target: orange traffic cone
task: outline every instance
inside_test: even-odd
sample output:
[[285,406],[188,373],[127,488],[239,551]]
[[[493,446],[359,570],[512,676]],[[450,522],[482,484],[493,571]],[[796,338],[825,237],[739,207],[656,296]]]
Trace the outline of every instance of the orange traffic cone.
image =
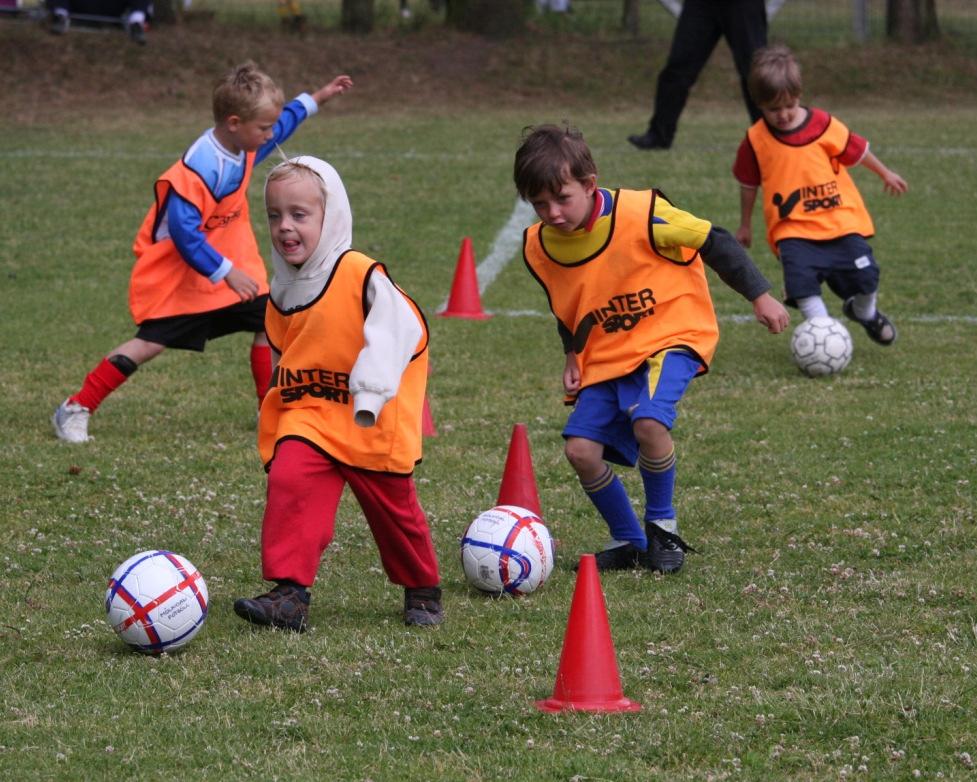
[[626,698],[623,694],[595,559],[593,554],[583,554],[581,558],[557,676],[552,697],[536,702],[537,709],[547,712],[570,710],[593,712],[634,712],[640,710],[641,705]]
[[492,316],[482,311],[471,239],[466,236],[462,241],[451,291],[446,308],[438,314],[439,316],[481,320]]
[[422,417],[422,436],[437,436],[437,431],[434,422],[427,396],[425,395],[423,404]]
[[526,425],[518,422],[513,428],[502,480],[496,505],[512,505],[524,508],[542,518],[540,502],[535,479]]

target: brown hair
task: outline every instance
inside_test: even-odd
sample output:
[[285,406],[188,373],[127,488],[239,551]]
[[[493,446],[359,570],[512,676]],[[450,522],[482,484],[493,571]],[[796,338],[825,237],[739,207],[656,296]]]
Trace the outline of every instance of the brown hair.
[[800,66],[789,48],[778,44],[759,49],[754,53],[748,78],[748,89],[753,100],[760,107],[772,104],[785,97],[796,98],[800,96],[802,88],[801,71]]
[[284,104],[284,96],[277,84],[252,61],[247,61],[229,71],[215,84],[212,103],[215,122],[221,122],[233,115],[240,117],[244,122],[251,120],[266,106],[271,105],[280,109]]
[[517,191],[522,198],[528,200],[547,190],[553,193],[559,192],[569,178],[581,181],[598,172],[589,148],[578,130],[567,125],[563,127],[548,124],[524,128],[522,142],[516,153],[513,174]]

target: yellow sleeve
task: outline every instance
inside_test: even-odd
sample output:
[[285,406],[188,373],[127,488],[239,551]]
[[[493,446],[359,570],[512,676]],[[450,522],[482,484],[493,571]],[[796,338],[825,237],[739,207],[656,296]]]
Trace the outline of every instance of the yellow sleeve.
[[705,242],[712,227],[710,222],[675,207],[664,198],[660,196],[655,199],[655,208],[652,223],[652,235],[657,250],[666,256],[681,259],[681,247],[698,251]]

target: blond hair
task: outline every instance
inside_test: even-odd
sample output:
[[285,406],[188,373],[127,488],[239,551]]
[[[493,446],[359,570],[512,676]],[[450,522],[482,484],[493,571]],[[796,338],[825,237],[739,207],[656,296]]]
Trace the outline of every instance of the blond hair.
[[293,177],[308,179],[314,182],[320,190],[323,208],[325,208],[327,198],[326,185],[319,173],[313,168],[297,160],[285,160],[272,168],[266,179],[266,187],[273,182],[280,181]]
[[764,107],[775,103],[784,98],[796,99],[800,96],[802,89],[801,68],[790,49],[783,45],[778,44],[759,49],[754,53],[747,82],[750,95],[757,106]]
[[212,103],[215,122],[221,123],[231,116],[237,116],[247,123],[265,108],[270,106],[279,109],[284,105],[284,95],[279,86],[252,61],[248,61],[230,70],[215,84]]

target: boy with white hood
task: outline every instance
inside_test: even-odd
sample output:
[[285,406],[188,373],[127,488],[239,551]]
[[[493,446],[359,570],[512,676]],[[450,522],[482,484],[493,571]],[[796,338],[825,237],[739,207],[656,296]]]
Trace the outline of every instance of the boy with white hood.
[[426,321],[418,306],[391,280],[384,265],[351,249],[352,217],[346,193],[336,169],[315,157],[299,157],[276,166],[266,181],[265,197],[272,243],[273,280],[264,324],[272,350],[272,381],[261,407],[258,447],[268,475],[267,503],[262,526],[262,577],[277,584],[268,593],[234,602],[236,614],[255,624],[303,632],[308,623],[309,593],[323,553],[333,537],[336,510],[345,484],[349,484],[364,512],[389,580],[405,588],[404,618],[407,625],[436,625],[443,621],[437,559],[426,518],[418,502],[412,472],[421,457],[421,419],[426,386],[429,336]]

